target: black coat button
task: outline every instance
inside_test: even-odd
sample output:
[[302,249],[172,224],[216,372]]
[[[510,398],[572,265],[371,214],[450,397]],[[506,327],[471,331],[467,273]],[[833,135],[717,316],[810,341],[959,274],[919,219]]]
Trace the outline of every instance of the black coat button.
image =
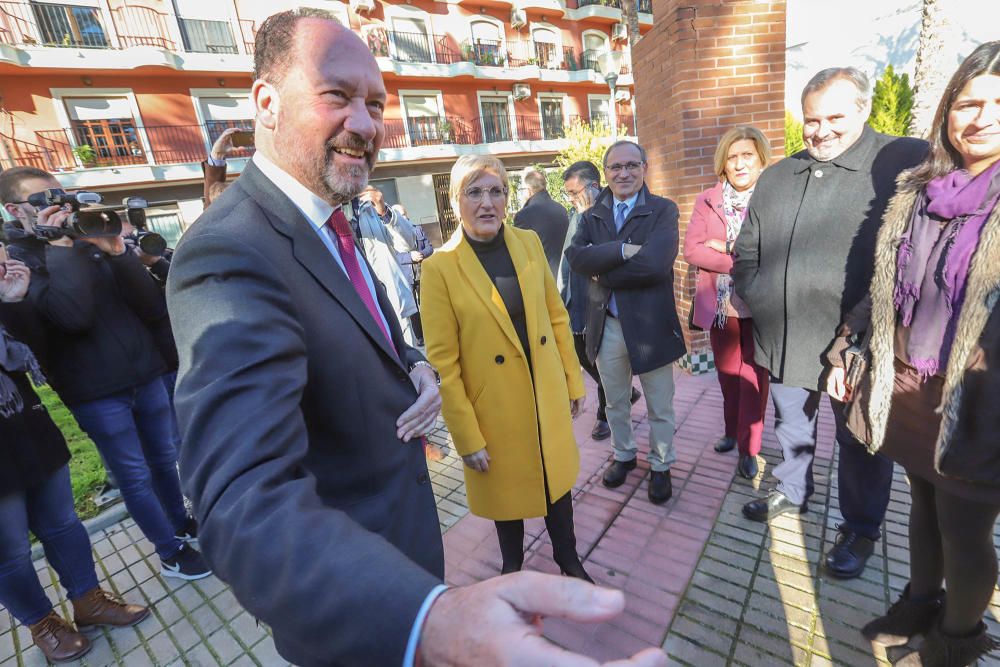
[[547,340],[547,337],[543,335],[541,338],[541,341],[540,341],[542,345],[546,344]]
[[497,355],[495,358],[495,363],[499,365],[504,363],[505,359],[504,359],[503,355]]
[[429,483],[429,478],[427,474],[428,473],[421,473],[417,478],[417,482],[422,485]]

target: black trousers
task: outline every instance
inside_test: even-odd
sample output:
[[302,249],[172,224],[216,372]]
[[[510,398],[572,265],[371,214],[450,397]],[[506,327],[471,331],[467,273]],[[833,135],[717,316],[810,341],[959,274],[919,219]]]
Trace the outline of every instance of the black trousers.
[[950,636],[965,636],[976,630],[990,602],[998,577],[998,563],[993,541],[993,529],[1000,511],[998,506],[964,499],[941,489],[921,477],[910,475],[912,503],[911,507],[909,540],[910,546],[911,596],[915,598],[937,595],[944,580],[947,591],[944,615],[941,621],[941,629]]
[[586,353],[585,333],[573,333],[574,344],[578,359],[583,370],[596,382],[598,391],[598,407],[596,416],[598,421],[607,421],[606,412],[606,399],[604,389],[596,365],[590,363]]
[[[576,546],[571,492],[567,492],[554,503],[549,503],[544,521],[553,546],[553,556],[556,563],[565,569],[579,562]],[[495,521],[503,563],[501,573],[513,572],[521,569],[524,557],[524,520]]]

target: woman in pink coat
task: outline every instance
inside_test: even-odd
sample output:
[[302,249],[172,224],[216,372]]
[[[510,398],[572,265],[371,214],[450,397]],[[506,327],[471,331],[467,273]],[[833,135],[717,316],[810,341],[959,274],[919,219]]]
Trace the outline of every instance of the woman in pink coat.
[[725,435],[714,445],[717,452],[727,452],[739,446],[738,474],[750,479],[758,474],[756,457],[760,450],[768,388],[768,372],[755,364],[752,325],[748,308],[733,291],[730,273],[733,265],[732,250],[746,214],[748,202],[762,170],[770,161],[770,146],[763,134],[755,127],[741,126],[728,130],[720,140],[715,153],[714,166],[720,182],[697,196],[685,236],[684,255],[687,262],[698,269],[697,285],[692,320],[696,326],[708,331],[724,400]]

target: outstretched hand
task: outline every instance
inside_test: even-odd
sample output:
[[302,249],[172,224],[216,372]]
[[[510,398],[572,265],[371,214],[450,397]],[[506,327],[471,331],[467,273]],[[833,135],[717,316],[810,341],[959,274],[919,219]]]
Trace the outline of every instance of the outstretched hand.
[[[444,592],[432,606],[423,627],[419,646],[421,665],[425,667],[440,667],[517,665],[521,667],[599,667],[600,662],[557,646],[542,636],[543,617],[550,616],[585,623],[600,623],[615,617],[625,609],[625,599],[622,592],[595,586],[576,579],[531,572],[519,572]],[[626,659],[605,663],[605,667],[667,667],[667,658],[659,648],[650,648]]]

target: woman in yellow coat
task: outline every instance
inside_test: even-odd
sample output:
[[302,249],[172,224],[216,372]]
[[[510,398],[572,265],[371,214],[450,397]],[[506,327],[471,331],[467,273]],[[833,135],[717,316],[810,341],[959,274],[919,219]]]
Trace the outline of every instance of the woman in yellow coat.
[[421,298],[427,355],[440,374],[443,415],[459,454],[463,457],[470,511],[496,522],[503,563],[502,574],[520,570],[523,562],[523,518],[543,516],[553,545],[554,558],[563,573],[590,581],[577,555],[570,493],[579,471],[579,456],[571,420],[579,412],[585,392],[565,309],[536,233],[503,225],[507,199],[507,176],[502,163],[492,156],[463,156],[452,168],[450,198],[462,224],[458,232],[422,265]]

